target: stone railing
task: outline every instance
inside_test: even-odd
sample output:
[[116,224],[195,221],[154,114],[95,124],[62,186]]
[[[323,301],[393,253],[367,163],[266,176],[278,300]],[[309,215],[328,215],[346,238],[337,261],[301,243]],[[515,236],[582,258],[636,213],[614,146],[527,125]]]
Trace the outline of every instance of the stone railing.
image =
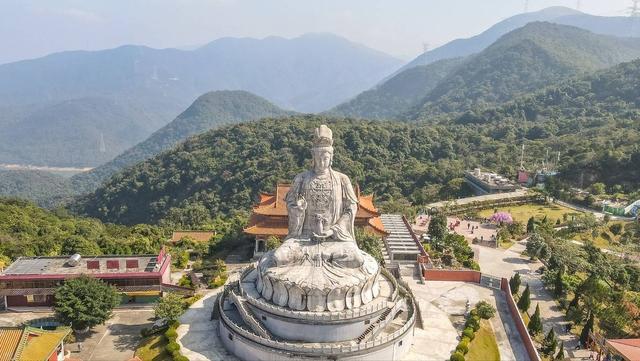
[[381,266],[380,271],[380,273],[385,277],[392,283],[393,289],[390,299],[393,300],[397,299],[398,291],[398,284],[396,279],[394,275],[385,268]]
[[270,333],[257,319],[247,310],[242,301],[234,291],[229,291],[228,295],[232,303],[235,304],[241,317],[246,324],[259,335],[264,338],[271,339],[273,338]]
[[391,308],[390,312],[384,320],[380,321],[379,325],[373,330],[372,338],[374,338],[383,330],[387,327],[387,325],[393,321],[396,314],[400,309],[407,306],[406,303],[407,302],[405,298],[401,298],[403,299],[398,300],[395,305]]
[[402,280],[399,280],[398,283],[402,290],[407,293],[410,297],[412,301],[414,312],[417,316],[417,325],[420,329],[424,329],[424,322],[423,315],[420,308],[418,303],[414,301],[416,300],[416,299],[408,283]]
[[[249,340],[264,346],[270,347],[277,350],[316,355],[335,355],[368,350],[394,341],[403,335],[411,329],[415,322],[415,312],[413,312],[408,320],[401,328],[390,334],[364,343],[358,344],[354,343],[349,345],[345,344],[325,343],[295,343],[279,341],[267,339],[246,330],[236,324],[226,315],[224,311],[221,311],[221,320],[237,334]],[[223,298],[221,297],[217,307],[222,308]]]

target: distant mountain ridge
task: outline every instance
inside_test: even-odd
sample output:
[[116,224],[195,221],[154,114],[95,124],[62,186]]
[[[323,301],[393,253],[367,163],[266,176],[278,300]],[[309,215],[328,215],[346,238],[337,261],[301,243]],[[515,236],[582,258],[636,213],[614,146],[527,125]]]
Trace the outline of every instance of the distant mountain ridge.
[[329,114],[351,117],[358,117],[370,119],[395,119],[414,106],[425,97],[452,71],[463,62],[464,58],[443,59],[427,65],[416,66],[402,71],[381,84],[360,94],[353,99],[326,112]]
[[[27,163],[56,166],[94,166],[100,164],[138,142],[171,120],[204,92],[219,90],[245,90],[266,98],[284,108],[305,111],[320,111],[331,107],[369,88],[402,65],[401,61],[383,53],[330,34],[309,34],[291,39],[271,37],[263,39],[237,38],[222,38],[194,50],[160,49],[129,45],[101,51],[72,51],[53,54],[41,58],[0,65],[0,134],[13,134],[0,139],[10,141],[0,148],[0,162]],[[85,118],[84,127],[76,128],[74,111],[59,106],[71,102],[84,109],[94,106],[95,99],[101,99],[102,104],[113,103],[112,109],[102,109]],[[126,118],[131,124],[132,133],[118,134],[117,128]],[[97,158],[92,155],[99,149],[103,136],[109,153]],[[92,127],[92,123],[114,123],[114,131]],[[59,120],[50,124],[47,117],[34,118],[37,112],[44,112]],[[34,136],[26,141],[19,135],[39,132],[48,136]],[[67,150],[57,148],[61,144],[68,144]],[[119,113],[112,117],[100,117],[104,114]],[[53,155],[63,153],[57,160]]]
[[575,26],[599,34],[623,37],[640,37],[640,28],[632,34],[632,19],[628,17],[608,17],[586,14],[576,10],[559,6],[554,6],[539,11],[515,15],[495,24],[485,31],[469,38],[454,40],[420,55],[402,67],[394,74],[415,66],[428,64],[439,60],[467,56],[482,51],[505,34],[532,22],[546,21],[558,24]]
[[155,132],[148,138],[122,153],[114,159],[88,172],[76,174],[71,180],[74,185],[74,189],[81,191],[91,191],[110,176],[127,167],[151,157],[171,148],[178,143],[193,135],[224,125],[238,123],[268,117],[279,117],[293,114],[293,112],[283,110],[264,99],[245,91],[214,91],[202,95],[195,100],[193,104],[171,122]]
[[622,38],[595,34],[575,27],[542,22],[534,22],[505,35],[485,50],[471,57],[449,74],[416,106],[403,116],[408,119],[423,119],[440,114],[465,111],[475,107],[491,107],[552,84],[572,76],[609,67],[640,57],[640,38]]

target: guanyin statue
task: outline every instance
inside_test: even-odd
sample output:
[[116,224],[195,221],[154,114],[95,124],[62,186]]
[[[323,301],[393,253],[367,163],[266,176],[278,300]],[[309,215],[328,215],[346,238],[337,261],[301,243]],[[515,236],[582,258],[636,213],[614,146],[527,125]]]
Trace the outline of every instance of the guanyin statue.
[[[362,292],[371,292],[378,285],[375,281],[378,271],[378,265],[372,257],[357,247],[354,229],[354,221],[358,206],[358,201],[349,177],[332,169],[333,151],[333,140],[332,131],[324,124],[315,129],[312,151],[313,162],[312,169],[297,175],[285,199],[287,206],[289,221],[288,234],[281,246],[263,256],[259,263],[259,271],[263,288],[267,287],[267,294],[276,303],[300,309],[304,306],[300,303],[308,302],[306,308],[310,310],[324,310],[327,306],[320,303],[331,303],[331,299],[327,299],[327,294],[336,288],[343,301],[352,288],[357,294],[356,306],[370,300],[373,296],[360,297]],[[271,284],[277,282],[287,289],[294,287],[303,288],[306,295],[315,290],[324,295],[324,300],[303,300],[296,302],[289,299],[291,295],[285,290],[269,290],[270,285],[265,284],[265,280]],[[336,308],[335,305],[329,305],[327,309]],[[348,304],[338,308],[353,306]],[[367,291],[365,285],[370,283]]]

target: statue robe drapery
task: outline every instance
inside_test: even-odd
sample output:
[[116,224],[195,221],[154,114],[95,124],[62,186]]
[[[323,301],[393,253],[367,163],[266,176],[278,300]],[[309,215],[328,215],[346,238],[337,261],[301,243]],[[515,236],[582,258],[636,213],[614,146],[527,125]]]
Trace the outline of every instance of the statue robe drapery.
[[[348,177],[342,173],[328,169],[331,185],[331,195],[328,209],[323,213],[329,216],[326,220],[327,225],[333,231],[333,235],[329,238],[339,241],[350,242],[355,242],[354,222],[357,209],[357,197]],[[318,178],[313,171],[307,171],[296,176],[292,185],[285,198],[290,217],[295,215],[297,217],[303,216],[305,218],[293,223],[298,223],[309,224],[310,218],[315,216],[315,211],[312,206],[308,205],[304,212],[296,212],[293,208],[297,206],[301,198],[309,199],[309,183]],[[294,229],[290,227],[287,239],[294,238],[309,239],[312,235],[312,230],[308,226],[300,228]]]

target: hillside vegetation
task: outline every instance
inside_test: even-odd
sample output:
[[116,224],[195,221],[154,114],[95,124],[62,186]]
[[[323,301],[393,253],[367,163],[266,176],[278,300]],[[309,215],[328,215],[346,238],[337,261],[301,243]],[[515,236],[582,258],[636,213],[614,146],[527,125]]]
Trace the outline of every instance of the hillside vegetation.
[[562,176],[572,181],[587,168],[589,172],[582,178],[588,183],[590,174],[598,175],[600,182],[619,185],[629,192],[639,187],[637,162],[640,158],[639,108],[636,84],[640,75],[640,60],[552,87],[499,108],[443,120],[437,124],[335,119],[318,116],[302,116],[245,123],[210,131],[190,139],[171,150],[117,174],[93,194],[86,197],[75,206],[78,211],[109,221],[129,224],[194,217],[205,218],[249,209],[260,191],[272,191],[278,181],[287,181],[309,165],[309,148],[313,128],[325,122],[334,130],[336,141],[335,168],[347,173],[368,193],[374,193],[378,202],[422,204],[439,199],[460,196],[464,190],[461,178],[464,170],[479,166],[510,175],[515,174],[518,164],[519,147],[523,138],[527,139],[526,164],[539,163],[547,150],[561,153]]
[[71,199],[75,194],[68,179],[50,172],[34,170],[0,170],[0,197],[13,197],[30,200],[43,207],[49,208],[53,208]]
[[427,119],[439,114],[464,111],[474,108],[495,106],[525,94],[558,82],[569,77],[605,68],[640,57],[640,39],[620,38],[594,34],[578,28],[548,23],[531,23],[504,36],[482,52],[469,58],[446,77],[415,107],[406,114],[407,119]]
[[130,227],[108,224],[104,224],[98,220],[71,216],[65,210],[48,211],[28,202],[0,198],[0,263],[22,256],[44,256],[67,255],[78,253],[85,255],[116,254],[153,254],[158,252],[166,236],[163,230],[157,227],[145,225]]
[[454,69],[463,62],[462,58],[454,58],[440,61],[427,65],[413,67],[399,73],[373,89],[363,92],[355,98],[332,109],[327,113],[349,117],[360,117],[370,119],[392,119],[397,118],[425,97]]
[[74,189],[78,192],[92,191],[106,179],[120,170],[151,157],[174,146],[179,142],[191,136],[225,124],[232,124],[265,117],[272,117],[283,116],[292,113],[281,109],[262,98],[244,91],[215,91],[201,95],[194,103],[171,122],[154,133],[150,137],[124,152],[111,161],[88,172],[78,174],[71,179]]

